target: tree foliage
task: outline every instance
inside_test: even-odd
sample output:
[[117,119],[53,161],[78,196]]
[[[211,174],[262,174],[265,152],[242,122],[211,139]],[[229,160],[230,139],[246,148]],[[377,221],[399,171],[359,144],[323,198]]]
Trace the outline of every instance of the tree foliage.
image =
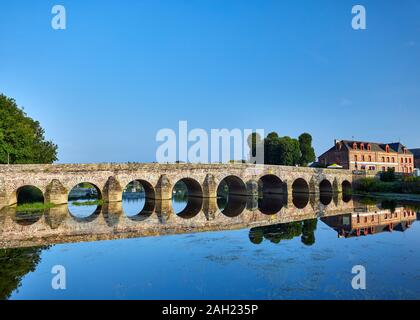
[[386,182],[392,182],[396,180],[395,169],[396,168],[390,167],[389,167],[387,171],[383,172],[381,172],[380,176],[380,180]]
[[298,141],[299,139],[299,146],[301,155],[300,157],[300,161],[299,161],[301,166],[306,166],[310,163],[315,161],[316,159],[314,148],[312,146],[312,136],[308,133],[304,133],[299,136]]
[[315,152],[312,146],[312,137],[309,133],[304,133],[299,136],[299,139],[295,139],[288,136],[281,137],[275,132],[270,132],[264,140],[258,134],[254,133],[248,137],[248,143],[254,155],[256,149],[260,146],[264,148],[264,164],[293,166],[297,165],[306,166],[310,163],[316,160]]
[[39,122],[29,118],[22,109],[18,107],[14,99],[9,98],[0,93],[0,164],[7,164],[9,159],[11,164],[47,163],[51,163],[57,160],[57,147],[53,142],[44,140],[44,131]]

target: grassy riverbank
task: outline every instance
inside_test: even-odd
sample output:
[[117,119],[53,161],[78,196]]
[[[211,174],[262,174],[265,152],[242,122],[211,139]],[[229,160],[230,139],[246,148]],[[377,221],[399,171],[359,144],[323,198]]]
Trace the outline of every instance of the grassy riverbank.
[[389,181],[384,181],[380,179],[374,178],[364,178],[358,181],[356,185],[355,192],[361,194],[382,194],[407,195],[416,197],[420,195],[420,177],[413,177],[409,176],[409,177],[396,178]]
[[21,212],[29,212],[44,211],[42,210],[53,208],[55,205],[51,203],[48,203],[36,202],[34,203],[28,203],[17,205],[16,210],[16,211]]

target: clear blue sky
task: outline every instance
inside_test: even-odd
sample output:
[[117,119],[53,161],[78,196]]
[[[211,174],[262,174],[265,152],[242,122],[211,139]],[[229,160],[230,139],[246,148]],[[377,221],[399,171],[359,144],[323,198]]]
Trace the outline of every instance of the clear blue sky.
[[[306,1],[230,0],[64,1],[30,1],[14,0],[0,3],[0,92],[15,98],[28,114],[41,122],[49,139],[53,139],[59,146],[59,162],[155,161],[155,135],[159,129],[167,127],[176,129],[179,120],[188,120],[190,128],[259,128],[295,137],[304,131],[312,133],[317,156],[332,145],[334,137],[389,142],[400,140],[409,147],[420,147],[420,1],[358,1],[310,0]],[[367,12],[367,31],[354,31],[351,27],[351,7],[359,3],[365,5]],[[67,30],[57,31],[51,28],[51,9],[54,4],[63,4],[67,10]]]

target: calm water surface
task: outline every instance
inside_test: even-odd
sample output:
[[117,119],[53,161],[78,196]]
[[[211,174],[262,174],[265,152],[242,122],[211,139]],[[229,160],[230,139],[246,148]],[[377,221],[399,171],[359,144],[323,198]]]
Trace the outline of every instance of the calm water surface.
[[[415,222],[416,215],[409,228],[390,232],[386,230],[377,230],[372,234],[356,236],[352,230],[347,231],[347,237],[338,237],[344,230],[336,218],[322,218],[261,227],[247,228],[231,231],[217,231],[137,238],[62,244],[33,248],[0,249],[0,298],[21,299],[208,299],[420,299],[420,223]],[[353,275],[351,271],[354,265],[362,265],[367,269],[367,290],[353,290],[351,284]],[[52,275],[51,270],[54,265],[62,265],[66,268],[67,286],[66,290],[53,290],[51,286]],[[135,216],[145,205],[145,199],[124,199],[123,204],[124,213],[128,216]],[[88,210],[91,214],[97,207],[70,207],[73,216],[85,217]],[[183,210],[187,204],[181,200],[172,203],[176,212]],[[338,216],[340,221],[349,221],[353,212],[349,211],[346,216]]]

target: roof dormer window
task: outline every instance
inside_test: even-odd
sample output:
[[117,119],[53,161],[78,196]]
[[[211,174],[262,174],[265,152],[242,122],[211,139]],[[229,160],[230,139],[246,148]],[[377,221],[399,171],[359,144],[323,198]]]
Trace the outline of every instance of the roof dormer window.
[[388,154],[390,152],[390,148],[389,145],[386,145],[385,149]]
[[362,142],[360,145],[360,150],[364,150],[364,145]]
[[357,150],[357,144],[355,141],[353,144],[353,149],[356,150]]
[[368,144],[367,146],[367,150],[370,151],[371,151],[371,144]]

